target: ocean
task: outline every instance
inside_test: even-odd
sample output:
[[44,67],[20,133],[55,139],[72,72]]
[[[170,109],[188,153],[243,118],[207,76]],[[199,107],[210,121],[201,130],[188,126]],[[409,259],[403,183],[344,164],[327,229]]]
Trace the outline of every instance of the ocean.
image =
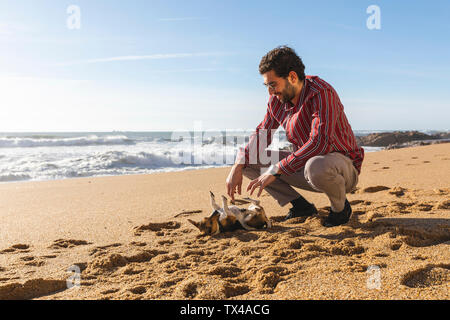
[[[239,148],[248,141],[248,137],[254,131],[250,131],[180,132],[61,132],[56,133],[44,132],[0,133],[0,182],[27,181],[38,181],[70,178],[153,173],[228,166],[232,165]],[[274,140],[269,149],[287,148],[290,144],[286,139],[283,130],[279,130],[274,136]],[[383,148],[371,147],[364,147],[366,152],[378,151]],[[355,131],[355,135],[365,135],[376,131]]]

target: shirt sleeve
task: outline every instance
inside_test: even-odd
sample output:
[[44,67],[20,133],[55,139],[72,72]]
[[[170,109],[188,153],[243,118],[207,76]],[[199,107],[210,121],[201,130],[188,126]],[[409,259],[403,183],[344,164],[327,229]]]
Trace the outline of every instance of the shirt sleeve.
[[339,100],[336,93],[331,90],[325,90],[318,93],[307,103],[312,103],[312,110],[313,110],[310,135],[308,141],[297,150],[280,161],[278,165],[284,175],[291,175],[305,166],[307,160],[315,156],[327,153],[332,137],[333,137],[339,108]]
[[[265,116],[263,120],[256,128],[255,132],[251,135],[248,143],[244,148],[240,148],[235,163],[245,164],[244,165],[245,168],[250,162],[250,155],[252,155],[252,162],[260,161],[260,152],[265,150],[260,150],[260,146],[262,142],[263,144],[262,147],[267,148],[271,144],[274,131],[278,128],[280,124],[274,116],[274,112],[276,109],[281,107],[281,102],[272,95],[269,100],[267,110]],[[264,144],[264,138],[268,142]]]

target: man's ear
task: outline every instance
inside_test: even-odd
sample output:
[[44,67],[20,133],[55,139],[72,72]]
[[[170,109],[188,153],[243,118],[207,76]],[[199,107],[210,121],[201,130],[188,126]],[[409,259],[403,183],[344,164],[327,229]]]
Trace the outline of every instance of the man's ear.
[[187,219],[188,221],[189,222],[195,226],[195,227],[199,228],[199,223],[194,221],[190,219]]
[[288,75],[289,82],[292,84],[296,83],[298,80],[299,79],[297,73],[294,71],[290,71]]

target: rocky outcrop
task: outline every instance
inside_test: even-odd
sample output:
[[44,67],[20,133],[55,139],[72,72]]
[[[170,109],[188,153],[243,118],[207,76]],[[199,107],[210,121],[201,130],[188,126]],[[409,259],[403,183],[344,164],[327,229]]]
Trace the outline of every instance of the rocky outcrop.
[[396,144],[400,144],[412,141],[421,140],[428,140],[433,139],[432,136],[416,131],[409,131],[405,132],[395,131],[391,132],[373,133],[366,136],[357,137],[357,141],[359,145],[363,146],[386,147],[390,145]]
[[405,147],[437,143],[450,142],[450,132],[441,132],[431,135],[427,134],[417,131],[395,131],[391,132],[373,133],[366,136],[362,136],[356,137],[358,145],[363,146],[385,147],[388,149],[400,148]]

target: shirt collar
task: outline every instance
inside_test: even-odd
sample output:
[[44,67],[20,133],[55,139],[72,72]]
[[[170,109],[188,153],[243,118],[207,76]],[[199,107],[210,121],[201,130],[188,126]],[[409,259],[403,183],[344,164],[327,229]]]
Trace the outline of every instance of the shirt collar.
[[307,88],[308,82],[306,78],[305,78],[304,82],[300,95],[300,97],[297,103],[295,106],[290,102],[285,103],[285,108],[288,112],[289,111],[293,109],[297,109],[300,108],[303,103],[305,99],[305,93]]

